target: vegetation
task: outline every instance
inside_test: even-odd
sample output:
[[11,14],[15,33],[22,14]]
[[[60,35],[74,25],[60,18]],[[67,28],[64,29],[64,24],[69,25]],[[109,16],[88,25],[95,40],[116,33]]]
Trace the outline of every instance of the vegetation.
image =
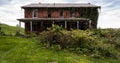
[[40,43],[44,44],[44,46],[48,47],[52,47],[52,45],[55,49],[54,45],[56,45],[62,49],[66,49],[72,52],[75,52],[79,54],[85,54],[92,57],[100,59],[103,58],[108,58],[119,59],[120,57],[120,50],[117,50],[120,48],[120,44],[119,39],[120,35],[119,32],[120,30],[106,29],[108,30],[91,30],[93,31],[89,30],[73,30],[71,31],[61,30],[60,31],[61,27],[59,27],[56,25],[57,26],[53,26],[50,31],[45,31],[41,33],[40,34],[39,38]]
[[[14,27],[16,26],[11,26],[4,24],[0,24],[1,30],[3,32],[5,33],[3,34],[10,35],[15,35],[15,34],[19,29],[19,27],[18,26]],[[24,33],[24,29],[22,27],[21,29],[21,33]]]
[[[18,36],[14,36],[16,32],[16,30],[11,32],[14,33],[12,36],[0,36],[0,63],[46,63],[50,62],[65,63],[119,63],[120,61],[120,42],[119,36],[120,38],[120,30],[118,29],[106,29],[88,30],[84,30],[86,31],[80,30],[74,30],[70,31],[62,30],[62,28],[58,26],[54,25],[53,26],[53,27],[48,30],[50,31],[45,31],[40,33],[39,37],[28,37],[30,38],[23,37],[25,38]],[[10,31],[5,31],[2,33],[7,33]],[[7,25],[6,28],[7,30]],[[8,27],[9,29],[9,26]],[[39,40],[36,40],[37,39]]]

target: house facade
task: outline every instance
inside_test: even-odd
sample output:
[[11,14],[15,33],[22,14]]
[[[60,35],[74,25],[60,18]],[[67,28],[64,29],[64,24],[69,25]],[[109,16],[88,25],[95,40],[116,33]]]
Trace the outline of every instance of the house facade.
[[55,24],[60,25],[65,29],[69,30],[74,29],[78,29],[85,30],[89,28],[97,28],[97,21],[99,13],[99,10],[97,10],[101,7],[99,6],[98,6],[88,3],[84,4],[86,3],[78,3],[74,4],[66,3],[55,3],[51,4],[47,3],[37,3],[35,4],[31,4],[23,6],[22,7],[24,10],[24,17],[25,18],[17,19],[19,21],[19,25],[21,26],[21,22],[24,22],[25,24],[25,31],[26,33],[33,32],[40,32],[47,29],[48,28],[52,26],[52,24]]

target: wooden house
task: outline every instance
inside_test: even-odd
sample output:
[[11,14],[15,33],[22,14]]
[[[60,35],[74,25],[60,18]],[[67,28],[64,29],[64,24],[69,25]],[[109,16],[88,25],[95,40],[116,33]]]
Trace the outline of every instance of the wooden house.
[[19,21],[19,25],[21,26],[21,22],[24,22],[25,24],[25,31],[26,33],[33,32],[40,32],[47,29],[47,28],[52,26],[53,23],[59,25],[61,25],[63,28],[68,30],[73,29],[78,29],[85,30],[89,28],[97,28],[97,23],[99,12],[99,10],[100,6],[98,6],[88,3],[37,3],[33,4],[29,4],[21,7],[24,9],[24,18],[18,19],[17,20]]

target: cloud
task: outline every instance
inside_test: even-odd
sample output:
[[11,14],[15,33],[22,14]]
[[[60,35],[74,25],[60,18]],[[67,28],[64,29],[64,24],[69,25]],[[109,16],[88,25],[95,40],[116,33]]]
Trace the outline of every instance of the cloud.
[[13,0],[0,0],[0,5],[2,5],[11,4],[9,3]]
[[120,28],[120,24],[119,26],[120,22],[120,17],[119,19],[120,15],[120,12],[119,14],[120,8],[120,4],[117,3],[120,2],[120,1],[116,0],[112,1],[114,0],[106,0],[96,3],[102,7],[101,10],[101,11],[98,22],[98,27],[105,28]]
[[[21,9],[21,6],[32,3],[40,3],[38,2],[45,3],[90,3],[101,6],[101,12],[99,16],[98,23],[98,27],[105,28],[120,28],[120,17],[119,19],[120,15],[120,11],[119,13],[120,9],[120,0],[0,0],[0,6],[1,4],[0,9],[0,22],[12,25],[16,26],[14,25],[18,24],[18,21],[16,19],[25,17],[24,16],[24,11],[25,10]],[[23,24],[22,25],[23,27]]]

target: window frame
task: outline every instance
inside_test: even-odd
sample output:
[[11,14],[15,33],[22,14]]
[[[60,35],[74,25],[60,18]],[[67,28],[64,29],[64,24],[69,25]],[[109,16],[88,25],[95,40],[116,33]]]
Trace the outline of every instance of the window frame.
[[60,17],[64,17],[64,10],[60,10]]
[[[38,9],[33,9],[33,14],[32,12],[33,16],[31,17],[35,18],[38,18]],[[36,14],[36,15],[35,16],[35,14]]]

